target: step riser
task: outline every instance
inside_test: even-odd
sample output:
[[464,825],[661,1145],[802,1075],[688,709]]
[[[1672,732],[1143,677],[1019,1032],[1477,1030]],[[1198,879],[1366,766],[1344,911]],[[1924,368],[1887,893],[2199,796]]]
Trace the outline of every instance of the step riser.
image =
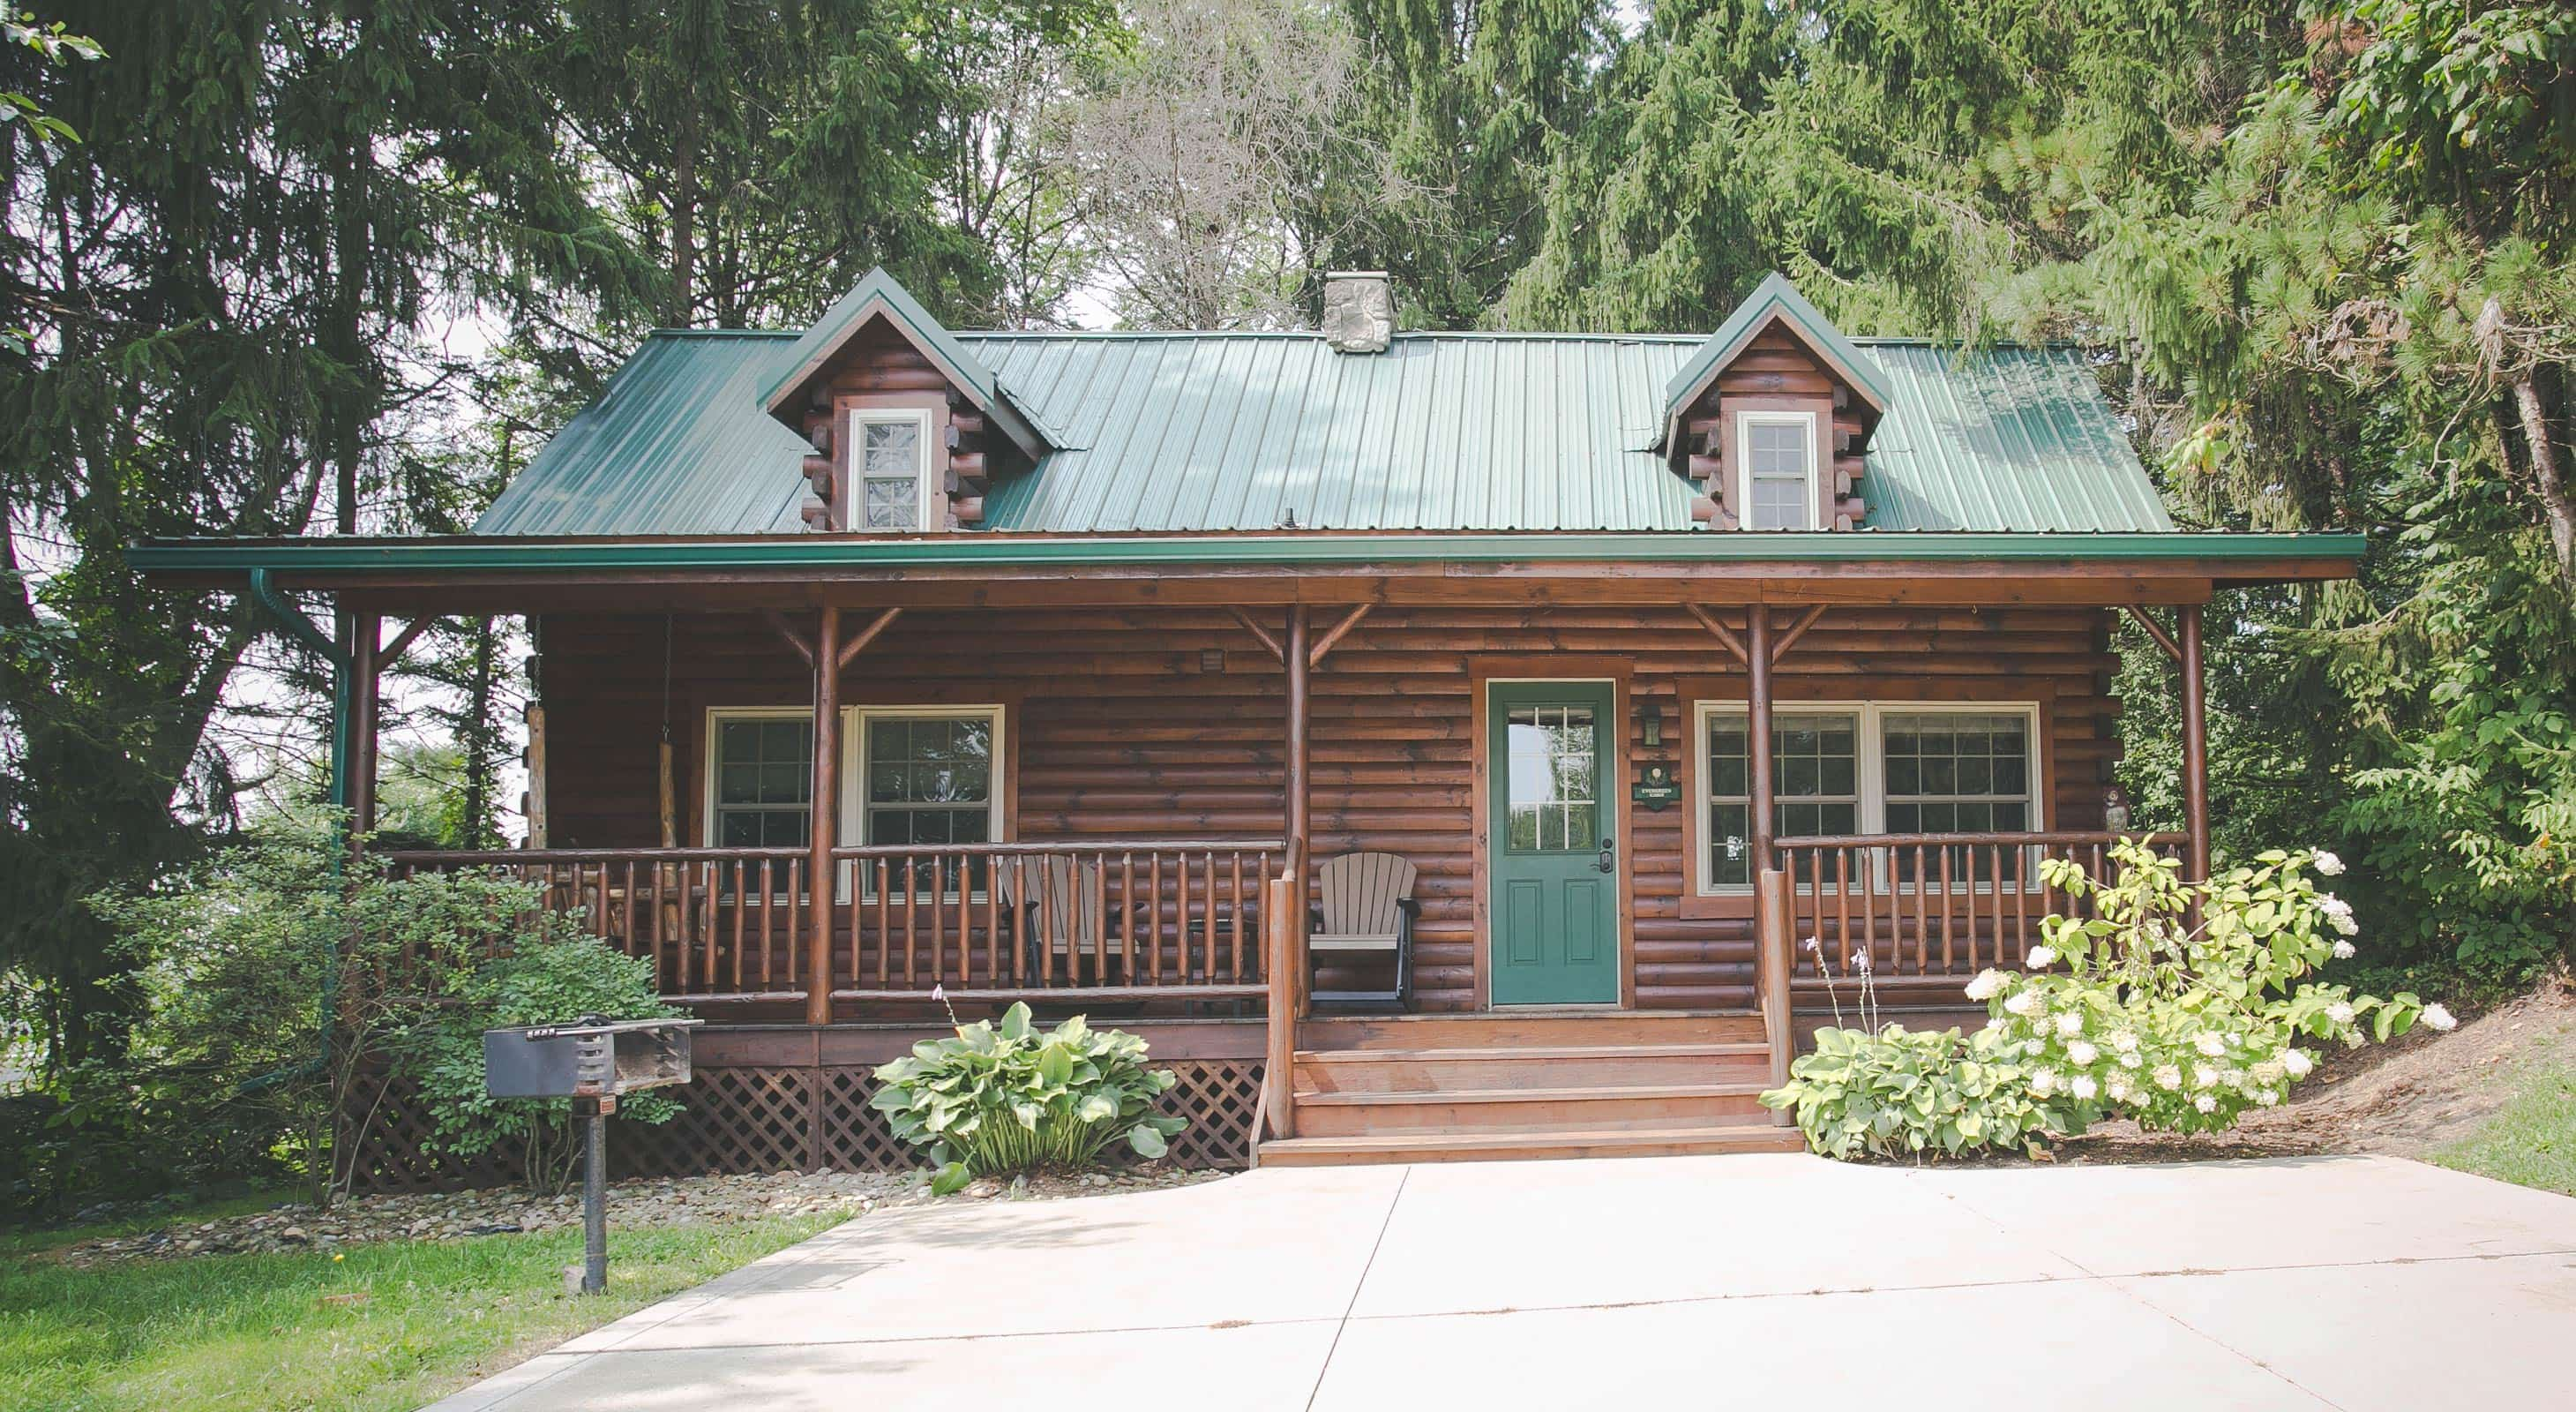
[[1793,1127],[1746,1132],[1739,1140],[1663,1139],[1635,1142],[1604,1142],[1552,1147],[1472,1149],[1453,1151],[1430,1146],[1419,1148],[1373,1148],[1365,1151],[1341,1153],[1315,1149],[1289,1150],[1265,1144],[1258,1161],[1262,1167],[1291,1167],[1482,1161],[1584,1159],[1804,1151],[1804,1141]]
[[1485,1014],[1394,1018],[1340,1017],[1307,1020],[1299,1026],[1298,1047],[1307,1050],[1502,1048],[1524,1045],[1562,1046],[1764,1042],[1765,1037],[1759,1016],[1656,1014],[1647,1011],[1596,1014],[1538,1015]]
[[1298,1133],[1319,1137],[1370,1137],[1462,1135],[1505,1132],[1539,1135],[1552,1130],[1665,1129],[1704,1124],[1769,1123],[1769,1112],[1750,1096],[1709,1097],[1449,1103],[1436,1100],[1360,1106],[1300,1105],[1296,1111]]
[[1419,1059],[1373,1061],[1300,1062],[1295,1071],[1299,1092],[1431,1093],[1475,1089],[1741,1083],[1764,1082],[1768,1076],[1767,1061],[1737,1056],[1666,1055],[1613,1058],[1480,1058],[1471,1060]]

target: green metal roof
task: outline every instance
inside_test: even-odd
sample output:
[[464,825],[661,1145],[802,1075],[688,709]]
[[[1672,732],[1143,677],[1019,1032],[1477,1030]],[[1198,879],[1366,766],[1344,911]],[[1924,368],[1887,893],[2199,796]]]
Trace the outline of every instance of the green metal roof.
[[1668,438],[1678,430],[1679,420],[1713,380],[1754,338],[1775,321],[1786,323],[1803,341],[1843,373],[1860,395],[1882,413],[1888,409],[1891,392],[1872,360],[1796,290],[1784,274],[1773,272],[1743,301],[1666,384],[1664,418]]
[[[1263,531],[1280,527],[1382,531],[1692,532],[1691,485],[1660,452],[1669,391],[1713,342],[1700,337],[1431,333],[1398,335],[1383,354],[1337,354],[1316,334],[959,333],[948,338],[990,375],[991,396],[1026,413],[1048,445],[1033,467],[1005,474],[986,497],[985,531],[1074,534]],[[550,442],[475,526],[477,534],[564,535],[798,533],[804,442],[766,412],[768,396],[813,361],[814,333],[654,333],[603,394]],[[1867,451],[1866,530],[2161,533],[2174,527],[2080,355],[2070,349],[2002,346],[1966,351],[1905,341],[1845,342],[1876,369],[1888,403]]]
[[1071,536],[940,534],[893,538],[827,534],[642,539],[466,536],[411,538],[165,539],[128,550],[134,566],[152,575],[272,573],[340,576],[451,571],[498,573],[787,570],[907,566],[1479,564],[1562,562],[1764,563],[1769,562],[2064,563],[2068,562],[2207,563],[2355,558],[2366,544],[2359,534],[2166,532],[2059,535],[1968,533],[1859,534],[1839,532],[1702,533],[1292,534]]

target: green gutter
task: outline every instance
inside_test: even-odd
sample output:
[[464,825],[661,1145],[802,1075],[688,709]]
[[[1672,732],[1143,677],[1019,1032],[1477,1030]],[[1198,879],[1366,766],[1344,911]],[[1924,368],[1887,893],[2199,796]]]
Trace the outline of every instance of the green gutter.
[[971,567],[1208,565],[1293,567],[1380,563],[1420,565],[1563,562],[1745,563],[1982,562],[2045,563],[2359,557],[2366,543],[2361,535],[2333,533],[1859,533],[1272,534],[1075,537],[977,533],[900,540],[798,535],[696,539],[459,537],[432,539],[163,540],[136,546],[128,557],[145,574],[272,572],[353,575],[418,572],[607,572],[932,566]]

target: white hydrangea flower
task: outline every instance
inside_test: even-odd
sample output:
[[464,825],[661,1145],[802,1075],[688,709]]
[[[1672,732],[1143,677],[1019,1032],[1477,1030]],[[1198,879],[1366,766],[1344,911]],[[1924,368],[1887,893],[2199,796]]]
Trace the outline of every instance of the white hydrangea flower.
[[2335,931],[2347,937],[2357,934],[2357,927],[2350,904],[2330,893],[2319,898],[2318,905]]
[[2115,1102],[2125,1103],[2130,1101],[2136,1093],[2123,1076],[2115,1073],[2108,1082],[2107,1091],[2110,1098]]
[[2053,1069],[2041,1069],[2034,1072],[2031,1077],[2030,1085],[2032,1093],[2044,1096],[2053,1092],[2058,1084],[2059,1077]]
[[2193,1105],[2197,1111],[2204,1114],[2213,1113],[2216,1106],[2216,1100],[2211,1094],[2203,1093],[2194,1098]]
[[2100,1087],[2090,1075],[2077,1074],[2071,1080],[2069,1086],[2071,1094],[2079,1100],[2092,1100],[2096,1095]]
[[2079,1011],[2069,1010],[2058,1014],[2055,1019],[2055,1029],[2061,1037],[2075,1037],[2083,1032],[2085,1023],[2083,1015]]
[[2168,1091],[2173,1091],[2180,1087],[2182,1080],[2181,1072],[2177,1066],[2169,1064],[2158,1066],[2151,1077],[2157,1086]]
[[2220,1071],[2210,1065],[2195,1063],[2192,1069],[2193,1088],[2208,1089],[2216,1084],[2220,1076]]
[[2143,1062],[2141,1055],[2133,1049],[2119,1054],[2119,1062],[2123,1067],[2133,1070],[2140,1068]]
[[2051,947],[2044,945],[2033,947],[2027,954],[2026,959],[2028,965],[2033,969],[2043,969],[2055,963],[2059,954]]
[[2135,1033],[2127,1029],[2123,1028],[2114,1031],[2109,1037],[2112,1048],[2124,1054],[2136,1051],[2139,1041]]
[[2034,1038],[2025,1042],[2021,1047],[2024,1054],[2034,1058],[2041,1056],[2046,1051],[2046,1044],[2043,1040]]
[[2225,1052],[2227,1042],[2216,1032],[2204,1032],[2195,1037],[2195,1046],[2202,1055],[2209,1057],[2218,1057]]
[[2423,1010],[2421,1018],[2426,1025],[2438,1032],[2446,1032],[2455,1028],[2458,1022],[2445,1006],[2437,1003],[2427,1005]]
[[2350,1004],[2338,1001],[2330,1004],[2325,1013],[2330,1021],[2339,1026],[2351,1024],[2355,1017],[2355,1011]]
[[2341,876],[2345,871],[2345,865],[2333,851],[2319,850],[2314,854],[2313,865],[2315,871],[2324,876]]
[[2280,1100],[2280,1094],[2276,1089],[2265,1088],[2255,1092],[2253,1096],[2256,1103],[2260,1106],[2268,1108],[2277,1105]]
[[1987,1001],[2004,987],[2004,979],[2001,973],[1989,967],[1981,972],[1964,988],[1967,999],[1980,1002]]
[[2287,1064],[2278,1060],[2267,1060],[2255,1065],[2251,1071],[2252,1077],[2265,1085],[2277,1085],[2287,1073]]
[[2280,1059],[2284,1071],[2292,1078],[2301,1078],[2310,1073],[2314,1066],[2314,1060],[2302,1050],[2294,1048],[2285,1052]]
[[2339,938],[2332,944],[2331,953],[2334,959],[2350,959],[2357,954],[2357,950],[2353,943],[2347,939]]
[[2005,999],[2003,1008],[2009,1013],[2019,1016],[2027,1017],[2040,1006],[2036,996],[2027,991],[2020,991],[2013,994]]
[[2091,1066],[2098,1056],[2098,1050],[2091,1043],[2079,1039],[2072,1042],[2067,1046],[2067,1057],[2071,1063],[2081,1066]]

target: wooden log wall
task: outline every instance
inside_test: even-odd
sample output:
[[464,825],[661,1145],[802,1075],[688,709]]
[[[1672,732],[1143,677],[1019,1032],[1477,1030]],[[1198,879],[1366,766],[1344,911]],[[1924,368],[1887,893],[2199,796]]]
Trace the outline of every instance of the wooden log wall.
[[1715,530],[1739,529],[1745,508],[1736,504],[1735,461],[1738,449],[1731,411],[1807,411],[1829,443],[1818,449],[1821,468],[1816,525],[1844,531],[1856,527],[1867,513],[1861,484],[1868,427],[1865,403],[1794,335],[1776,322],[1752,341],[1723,372],[1684,418],[1689,474],[1701,487],[1698,515]]
[[[1219,610],[1136,609],[909,611],[845,673],[848,704],[1003,703],[1016,766],[1013,825],[1019,840],[1128,836],[1275,837],[1281,832],[1282,671],[1231,615]],[[1694,693],[1742,696],[1742,666],[1682,608],[1380,607],[1335,648],[1313,680],[1314,830],[1318,857],[1360,848],[1401,853],[1419,868],[1417,981],[1422,1009],[1471,1009],[1475,936],[1471,701],[1474,658],[1556,653],[1619,657],[1632,663],[1632,704],[1659,707],[1665,744],[1645,752],[1634,712],[1621,724],[1630,776],[1655,759],[1683,778]],[[1888,608],[1834,608],[1780,662],[1779,698],[1953,696],[2044,701],[2052,828],[2099,829],[2103,786],[2116,754],[2107,611],[2093,608]],[[545,620],[545,691],[556,729],[549,785],[557,847],[640,846],[656,842],[662,618],[563,615]],[[1634,870],[1636,999],[1642,1008],[1743,1007],[1753,1002],[1754,945],[1748,916],[1685,917],[1685,806],[1634,813],[1625,857]],[[757,617],[709,616],[678,620],[671,696],[685,843],[704,839],[703,716],[708,707],[805,705],[811,688],[802,663]]]

